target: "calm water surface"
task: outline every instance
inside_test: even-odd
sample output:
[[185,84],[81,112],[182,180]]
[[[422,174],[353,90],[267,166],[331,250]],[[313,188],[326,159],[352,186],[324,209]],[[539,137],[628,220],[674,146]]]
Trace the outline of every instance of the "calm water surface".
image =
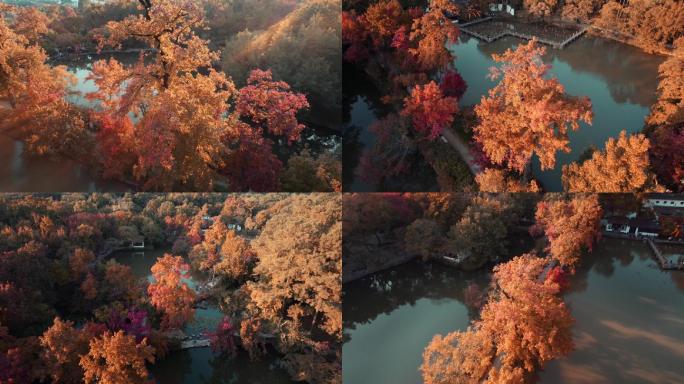
[[[608,137],[617,137],[622,129],[632,133],[642,130],[644,119],[656,98],[657,78],[657,67],[664,59],[660,56],[647,54],[629,45],[597,37],[585,36],[561,50],[548,48],[544,61],[553,65],[550,74],[558,78],[569,94],[577,96],[588,96],[592,101],[594,116],[593,125],[582,124],[578,131],[569,133],[571,153],[558,153],[556,166],[553,170],[541,171],[537,158],[533,159],[533,173],[547,191],[560,191],[562,187],[560,179],[562,165],[577,160],[582,153],[592,146],[602,149]],[[375,139],[367,130],[370,124],[387,113],[382,109],[377,90],[373,90],[371,84],[359,76],[349,75],[345,72],[344,80],[345,135],[345,191],[365,191],[373,188],[356,180],[352,171],[357,166],[361,148],[370,147]],[[494,65],[491,55],[516,46],[521,40],[511,37],[503,38],[491,43],[485,43],[462,34],[458,44],[448,47],[456,57],[455,66],[467,82],[468,88],[461,101],[462,105],[475,105],[496,83],[487,78],[490,67]]]
[[[269,358],[265,357],[258,361],[251,361],[246,353],[241,350],[235,358],[212,354],[211,348],[205,347],[174,351],[151,367],[151,372],[159,384],[226,384],[249,383],[261,384],[272,383],[292,383],[287,372],[276,366],[276,357]],[[146,278],[151,281],[152,277],[150,269],[158,259],[171,250],[160,249],[141,252],[122,251],[114,253],[112,257],[119,263],[130,266],[134,275],[139,278]],[[210,303],[206,308],[197,309],[194,321],[184,327],[183,331],[189,335],[195,335],[202,334],[206,331],[213,331],[223,316],[219,308]],[[203,277],[198,274],[188,276],[187,283],[194,289]]]
[[[645,243],[604,238],[595,248],[593,253],[586,256],[571,283],[571,288],[565,298],[576,321],[573,332],[576,349],[566,358],[552,362],[537,377],[538,383],[684,383],[684,331],[684,271],[664,272],[658,269]],[[424,349],[435,334],[466,329],[473,314],[464,303],[463,290],[469,280],[483,286],[489,278],[482,272],[465,273],[435,265],[411,263],[355,281],[344,286],[344,316],[343,377],[345,383],[402,383],[413,384],[422,382],[419,370]]]
[[[55,191],[66,192],[126,191],[131,189],[122,183],[102,180],[89,173],[83,165],[67,160],[53,161],[43,157],[32,157],[26,155],[23,142],[12,139],[0,134],[0,192],[51,192]],[[82,105],[93,105],[83,96],[97,89],[94,83],[86,79],[91,72],[92,62],[110,56],[84,56],[81,60],[57,64],[66,65],[69,72],[76,77],[77,83],[71,90],[81,93],[68,96],[69,101]],[[131,64],[138,56],[134,54],[118,54],[113,56],[125,64]]]

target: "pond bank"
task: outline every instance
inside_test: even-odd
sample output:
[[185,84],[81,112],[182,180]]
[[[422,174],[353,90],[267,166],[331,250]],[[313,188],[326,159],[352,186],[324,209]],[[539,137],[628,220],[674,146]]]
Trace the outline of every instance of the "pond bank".
[[[684,343],[681,326],[684,315],[684,271],[660,271],[645,243],[604,238],[594,248],[593,252],[584,255],[575,275],[571,279],[565,298],[576,321],[573,332],[576,349],[566,357],[551,362],[538,372],[538,382],[544,383],[679,382],[684,382],[684,367],[677,363],[684,357],[681,348]],[[464,272],[434,264],[415,261],[368,276],[343,286],[343,316],[345,339],[343,350],[343,382],[357,384],[389,382],[398,383],[415,383],[423,381],[418,367],[422,362],[422,352],[434,335],[465,329],[479,311],[468,305],[466,290],[470,284],[484,289],[490,281],[486,271]]]
[[[239,348],[236,357],[229,357],[217,354],[212,351],[206,332],[214,332],[224,315],[215,302],[195,310],[195,319],[173,336],[175,348],[169,354],[152,365],[150,371],[155,381],[161,384],[221,384],[227,382],[272,383],[293,383],[288,374],[282,367],[279,357],[272,352],[267,356],[258,361],[250,360],[247,352]],[[112,252],[110,256],[120,263],[131,267],[134,275],[139,278],[152,279],[150,268],[163,253],[170,253],[170,246],[160,246],[152,250],[133,250]],[[201,286],[206,276],[192,272],[185,280],[194,291]]]

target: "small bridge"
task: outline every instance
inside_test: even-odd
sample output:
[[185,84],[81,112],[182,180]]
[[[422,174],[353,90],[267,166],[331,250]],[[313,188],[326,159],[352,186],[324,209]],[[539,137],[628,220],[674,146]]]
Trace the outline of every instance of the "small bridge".
[[207,338],[203,338],[201,339],[195,339],[182,341],[181,344],[180,349],[186,349],[204,347],[209,347],[210,345],[210,340]]
[[653,253],[661,269],[666,270],[684,270],[684,263],[679,263],[666,259],[662,254],[655,244],[652,239],[647,239],[646,241]]

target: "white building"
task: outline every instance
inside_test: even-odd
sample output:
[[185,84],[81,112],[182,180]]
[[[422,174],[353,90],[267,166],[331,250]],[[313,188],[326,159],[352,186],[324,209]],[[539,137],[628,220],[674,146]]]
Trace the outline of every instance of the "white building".
[[672,208],[670,207],[684,208],[684,195],[667,193],[655,193],[653,194],[648,194],[644,202],[644,206],[651,207],[665,207]]

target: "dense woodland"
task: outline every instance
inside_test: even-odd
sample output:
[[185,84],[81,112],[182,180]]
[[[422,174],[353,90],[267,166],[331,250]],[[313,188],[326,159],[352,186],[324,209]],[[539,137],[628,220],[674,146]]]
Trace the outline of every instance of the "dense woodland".
[[[29,153],[61,159],[72,159],[87,165],[102,177],[125,182],[140,190],[318,191],[338,191],[341,187],[340,148],[308,148],[302,144],[302,135],[309,135],[322,125],[339,131],[339,114],[341,77],[339,11],[330,0],[253,2],[249,1],[120,0],[85,6],[79,9],[68,6],[18,7],[0,3],[0,127],[2,133],[24,140]],[[83,95],[98,106],[89,109],[69,102],[74,78],[54,60],[83,52],[117,52],[121,50],[139,50],[141,58],[133,65],[125,65],[114,58],[94,62],[90,77],[99,90]]]
[[[362,153],[357,172],[362,179],[379,185],[396,175],[416,174],[416,158],[422,155],[435,170],[442,191],[473,190],[473,183],[482,192],[538,192],[541,187],[529,176],[533,156],[539,157],[542,171],[556,168],[556,154],[570,151],[568,132],[578,130],[580,121],[591,125],[593,115],[591,99],[568,95],[559,80],[546,76],[551,67],[540,60],[547,50],[534,39],[492,58],[501,66],[493,69],[490,76],[499,82],[476,106],[459,108],[458,101],[467,88],[467,82],[454,69],[454,58],[446,46],[456,42],[460,31],[448,18],[475,19],[484,15],[489,2],[473,1],[465,5],[456,5],[448,1],[431,1],[427,9],[423,3],[409,3],[396,0],[370,2],[343,1],[342,29],[344,59],[364,71],[384,95],[383,100],[394,111],[368,128],[376,137],[376,144]],[[591,20],[598,33],[636,45],[647,51],[657,51],[669,55],[659,69],[658,101],[653,105],[642,132],[609,139],[604,149],[582,154],[579,161],[563,167],[563,188],[569,192],[613,192],[682,191],[684,155],[680,144],[684,137],[684,26],[684,6],[682,2],[672,0],[656,2],[631,2],[627,5],[617,2],[565,2],[561,11],[555,1],[525,1],[523,5],[526,14],[518,20],[557,22],[559,16],[571,21]],[[455,152],[450,146],[437,140],[445,129],[473,136],[469,144],[474,163],[483,168],[472,184],[465,161],[446,156],[445,152]],[[585,16],[578,16],[588,7],[595,10]]]
[[[225,316],[216,330],[208,333],[214,352],[227,359],[241,349],[257,360],[267,353],[278,353],[293,379],[314,383],[339,383],[341,372],[341,196],[333,194],[288,195],[284,194],[124,194],[5,195],[0,196],[0,383],[81,383],[123,384],[149,382],[148,367],[177,347],[173,333],[192,319],[199,298],[216,300]],[[156,247],[168,247],[172,251],[159,258],[151,269],[152,281],[134,279],[130,267],[119,264],[110,257],[112,251],[142,238]],[[200,273],[216,284],[207,292],[195,292],[183,279],[189,273]]]

